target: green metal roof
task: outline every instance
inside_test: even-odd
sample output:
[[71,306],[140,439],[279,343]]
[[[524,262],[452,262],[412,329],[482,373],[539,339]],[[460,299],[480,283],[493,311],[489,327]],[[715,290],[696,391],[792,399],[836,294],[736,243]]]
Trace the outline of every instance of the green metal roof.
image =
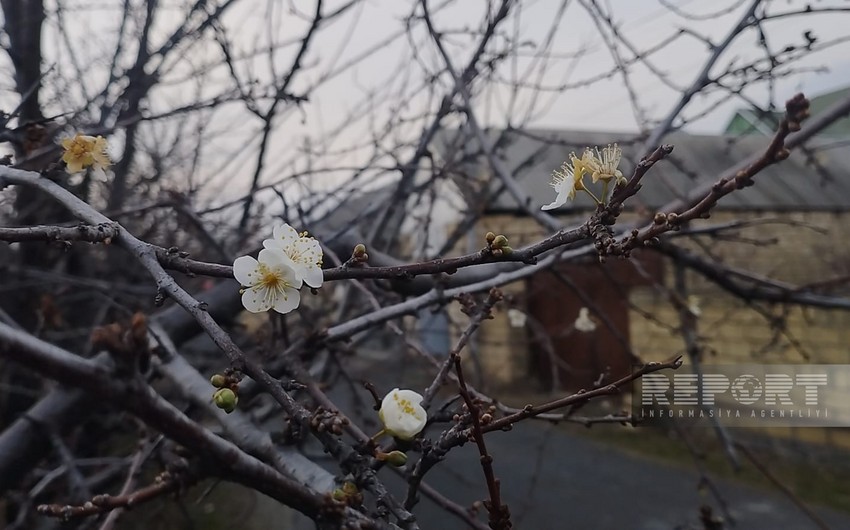
[[[772,134],[782,117],[783,113],[779,111],[765,111],[753,108],[739,108],[728,123],[724,134],[731,135],[755,134],[768,136]],[[810,99],[810,112],[813,117],[838,101],[850,96],[850,86],[814,97]],[[850,120],[841,120],[822,131],[818,136],[827,137],[850,137]]]

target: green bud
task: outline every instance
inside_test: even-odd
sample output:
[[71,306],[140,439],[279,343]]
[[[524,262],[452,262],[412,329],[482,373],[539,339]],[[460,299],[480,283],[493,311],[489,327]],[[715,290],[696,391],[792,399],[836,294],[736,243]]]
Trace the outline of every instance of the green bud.
[[513,251],[512,247],[506,245],[502,247],[501,246],[501,250],[504,255],[508,255],[512,253]]
[[508,240],[505,236],[500,234],[495,237],[491,245],[495,248],[501,248],[506,245],[508,244]]
[[341,489],[337,488],[333,490],[332,495],[333,499],[337,501],[345,501],[347,497],[346,493]]
[[238,398],[234,391],[229,388],[222,388],[214,393],[213,399],[217,407],[220,408],[229,414],[235,410]]
[[487,232],[485,236],[487,243],[492,244],[496,237],[496,235],[492,232]]
[[358,257],[360,257],[364,255],[367,251],[366,247],[364,244],[360,243],[355,246],[353,250],[353,256]]
[[226,379],[224,375],[220,374],[214,374],[210,379],[210,383],[217,388],[223,388],[226,384]]
[[406,454],[398,450],[394,450],[387,454],[384,460],[388,463],[396,467],[400,467],[406,464],[408,458],[407,458]]
[[345,482],[342,486],[342,490],[346,496],[350,496],[359,493],[358,489],[354,483],[350,482]]

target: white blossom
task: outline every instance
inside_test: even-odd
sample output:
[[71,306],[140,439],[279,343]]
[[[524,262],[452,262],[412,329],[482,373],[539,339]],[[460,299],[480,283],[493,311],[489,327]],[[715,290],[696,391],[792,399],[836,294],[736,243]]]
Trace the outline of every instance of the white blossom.
[[525,313],[516,309],[512,308],[507,311],[507,315],[509,320],[510,326],[516,328],[520,328],[524,327],[526,323],[527,317]]
[[572,154],[570,163],[564,162],[559,170],[553,171],[551,186],[556,190],[556,198],[553,202],[542,207],[541,210],[549,210],[557,208],[564,205],[567,201],[575,199],[576,191],[584,189],[583,181],[584,167],[582,163]]
[[700,305],[700,298],[695,295],[689,295],[687,299],[688,309],[691,314],[695,317],[700,317],[702,313]]
[[264,249],[259,252],[258,260],[250,256],[242,256],[235,259],[233,266],[233,273],[235,278],[244,288],[242,294],[242,303],[247,310],[253,313],[265,312],[271,309],[283,314],[287,313],[297,308],[300,302],[300,294],[298,290],[302,285],[302,280],[296,270],[296,264],[282,251],[278,249]]
[[387,433],[404,440],[411,440],[425,427],[427,420],[427,413],[421,405],[423,396],[411,390],[395,388],[383,398],[379,412],[379,416]]
[[587,307],[581,307],[579,313],[579,315],[576,320],[574,324],[575,329],[581,332],[588,333],[595,331],[597,326],[595,322],[590,318],[589,311]]
[[309,286],[315,288],[321,287],[323,280],[323,275],[321,267],[323,258],[321,246],[315,238],[307,236],[306,233],[300,234],[290,225],[284,223],[276,226],[273,231],[273,238],[264,240],[262,245],[267,249],[278,249],[285,253],[293,263],[299,277]]
[[617,183],[621,182],[625,183],[626,179],[618,168],[622,155],[622,151],[619,146],[615,143],[604,148],[600,151],[597,147],[594,155],[584,158],[583,159],[594,183],[600,180],[608,181],[615,178]]

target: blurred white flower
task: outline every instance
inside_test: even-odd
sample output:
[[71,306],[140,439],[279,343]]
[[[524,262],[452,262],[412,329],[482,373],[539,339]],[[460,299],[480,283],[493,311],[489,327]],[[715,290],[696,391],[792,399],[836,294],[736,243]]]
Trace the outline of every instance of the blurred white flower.
[[688,310],[691,312],[694,317],[700,317],[702,313],[701,309],[699,305],[700,299],[698,296],[693,295],[689,295],[687,299],[688,306]]
[[321,267],[323,256],[321,246],[315,238],[307,236],[306,232],[300,234],[290,225],[284,223],[276,226],[273,231],[273,238],[264,240],[262,245],[267,249],[278,249],[285,253],[293,262],[299,277],[309,286],[315,288],[321,287],[323,280],[323,275]]
[[581,332],[588,333],[595,331],[597,325],[590,317],[588,308],[582,307],[579,312],[579,315],[574,324],[575,329]]
[[302,285],[302,281],[296,270],[296,266],[290,258],[279,249],[262,249],[259,254],[259,260],[249,256],[242,256],[235,259],[233,266],[233,273],[235,278],[244,288],[242,294],[242,303],[247,310],[253,313],[265,312],[271,309],[283,314],[287,313],[297,308],[300,302],[300,294],[298,290]]
[[427,420],[427,413],[421,405],[423,396],[411,390],[395,388],[385,396],[380,406],[379,416],[384,426],[385,431],[393,436],[405,440],[411,440],[425,427]]
[[516,309],[512,308],[507,311],[507,315],[509,320],[510,326],[516,328],[521,328],[525,326],[527,319],[526,313]]

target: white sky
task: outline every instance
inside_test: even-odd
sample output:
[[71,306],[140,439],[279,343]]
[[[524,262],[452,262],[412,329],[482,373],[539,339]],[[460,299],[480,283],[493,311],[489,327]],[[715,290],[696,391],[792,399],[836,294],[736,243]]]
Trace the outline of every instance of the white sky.
[[[434,83],[423,83],[426,76],[440,72],[442,64],[420,22],[411,39],[400,37],[383,46],[380,52],[318,86],[299,110],[291,107],[280,114],[262,182],[271,182],[292,169],[306,167],[300,153],[307,142],[342,149],[354,143],[365,143],[390,122],[396,142],[408,142],[417,137],[424,122],[416,120],[425,104],[432,105],[452,84],[447,75],[441,74]],[[395,33],[401,33],[412,4],[398,0],[368,0],[320,31],[290,92],[302,94],[332,68],[338,68]],[[528,124],[537,127],[597,130],[634,131],[648,124],[636,120],[621,77],[617,76],[587,87],[543,93]],[[727,0],[707,1],[670,1],[694,16],[731,9],[727,15],[704,21],[685,20],[654,0],[600,0],[600,5],[612,14],[621,32],[639,49],[648,48],[686,26],[718,42],[739,17],[746,3]],[[552,42],[552,56],[539,80],[550,87],[575,83],[610,69],[614,63],[599,33],[578,1],[570,1]],[[210,147],[204,155],[205,175],[240,193],[253,168],[261,123],[236,102],[217,111],[209,129]],[[293,5],[302,13],[312,13],[314,1],[278,0],[244,0],[225,17],[225,24],[237,55],[255,48],[299,39],[308,24],[290,13]],[[65,20],[71,20],[69,40],[83,58],[87,92],[96,91],[106,77],[102,67],[112,56],[122,0],[65,0]],[[207,46],[178,54],[163,82],[150,96],[150,109],[163,111],[192,101],[198,93],[211,95],[230,85],[229,75],[222,67],[202,78],[193,72],[203,63],[217,61],[219,47],[209,40]],[[778,106],[798,89],[816,95],[850,83],[850,45],[840,45],[811,56],[793,66],[810,70],[777,81],[775,93]],[[765,25],[772,50],[803,43],[803,32],[811,29],[821,42],[846,35],[850,14],[834,13],[782,19]],[[457,37],[455,30],[478,27],[488,4],[485,0],[461,0],[439,11],[440,0],[431,1],[436,26],[444,33],[456,67],[461,68],[470,54],[469,39]],[[683,37],[650,59],[677,86],[688,86],[697,74],[708,54],[706,46],[694,37]],[[542,43],[562,1],[534,0],[520,3],[521,12],[501,27],[529,45],[522,49],[529,52]],[[631,80],[649,119],[658,119],[668,112],[678,98],[677,92],[656,80],[645,67],[637,67]],[[742,100],[717,105],[716,98],[697,99],[686,108],[686,116],[717,108],[689,128],[692,132],[719,133]],[[505,86],[490,89],[479,98],[477,111],[486,125],[505,126],[510,92]],[[65,50],[67,43],[52,24],[45,32],[46,68],[53,67],[52,74],[74,75]],[[734,59],[740,64],[761,54],[751,30],[736,41],[719,62],[716,73]],[[162,1],[172,8],[160,17],[154,33],[155,47],[180,23],[186,0]],[[72,110],[82,94],[78,87],[63,88],[46,96],[53,112]],[[504,79],[538,80],[536,71],[526,72],[530,57],[504,62],[498,71]],[[371,115],[332,138],[331,134],[339,125],[353,122],[349,114],[370,95],[381,104]],[[242,78],[268,79],[268,59],[263,57],[239,64]],[[11,76],[0,77],[0,109],[14,107]],[[520,91],[511,121],[516,125],[529,105],[532,91]],[[278,71],[286,71],[296,46],[288,46],[276,54],[274,62]],[[794,0],[768,1],[772,12],[800,9],[806,3]],[[747,87],[743,94],[764,105],[769,99],[765,85]],[[311,161],[316,166],[339,164],[347,155]],[[814,8],[849,5],[846,1],[811,1]],[[409,103],[398,108],[386,105],[400,94],[408,95]],[[409,70],[411,43],[418,49],[415,68]],[[326,0],[326,11],[344,3],[340,0]],[[134,48],[126,51],[125,63],[136,57]],[[7,58],[2,56],[2,71],[9,72]],[[568,57],[582,49],[586,52],[575,60]],[[119,137],[109,139],[120,152]],[[266,6],[275,6],[269,16]]]

